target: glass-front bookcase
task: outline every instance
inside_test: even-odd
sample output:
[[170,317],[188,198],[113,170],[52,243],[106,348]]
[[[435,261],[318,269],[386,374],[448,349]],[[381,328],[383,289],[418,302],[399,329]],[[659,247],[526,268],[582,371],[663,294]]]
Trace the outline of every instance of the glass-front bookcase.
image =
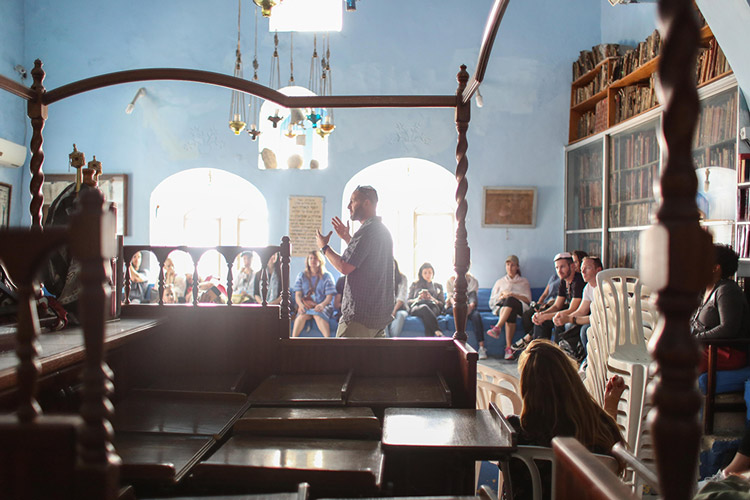
[[[660,143],[662,107],[657,107],[566,148],[566,185],[565,250],[582,249],[602,256],[606,267],[638,267],[640,232],[653,223],[658,204],[656,186],[665,158]],[[692,145],[692,154],[698,183],[697,202],[703,227],[712,234],[716,242],[734,245],[748,269],[741,274],[750,276],[750,147],[739,139],[739,129],[750,124],[750,110],[732,74],[699,88],[700,112]]]
[[567,152],[566,201],[566,250],[583,250],[592,255],[601,255],[602,243],[603,171],[603,140],[599,139],[576,149]]
[[658,116],[641,124],[610,136],[608,164],[608,217],[609,243],[607,263],[611,267],[637,267],[639,230],[650,223],[657,205],[654,195],[654,181],[658,179],[660,168],[660,150],[658,138],[660,131],[660,120]]

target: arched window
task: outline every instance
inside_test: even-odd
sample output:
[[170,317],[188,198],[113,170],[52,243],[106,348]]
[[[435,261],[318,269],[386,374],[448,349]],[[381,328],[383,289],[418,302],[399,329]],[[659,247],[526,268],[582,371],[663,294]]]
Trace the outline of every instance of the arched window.
[[[221,245],[264,246],[268,245],[268,211],[265,197],[252,183],[234,174],[218,169],[199,168],[180,172],[163,180],[152,192],[150,202],[150,244],[155,245],[216,246]],[[212,275],[221,276],[227,274],[219,258],[206,258],[201,261],[198,273],[202,276]]]
[[[312,112],[308,109],[288,109],[266,100],[261,106],[259,114],[259,126],[261,133],[258,139],[259,143],[259,151],[258,168],[263,169],[325,169],[328,165],[328,141],[318,133],[320,125],[325,117],[325,110],[322,111],[322,115],[315,125],[307,118]],[[279,92],[289,96],[310,96],[315,94],[306,88],[295,86],[279,89]],[[276,128],[269,117],[273,117],[277,124]]]
[[[453,273],[454,242],[455,236],[455,196],[456,184],[455,177],[443,167],[427,160],[412,158],[400,158],[383,161],[370,166],[356,174],[345,186],[342,202],[342,214],[348,219],[347,207],[352,192],[359,185],[371,185],[377,190],[379,199],[378,212],[391,233],[394,243],[394,256],[398,261],[401,271],[410,281],[416,279],[416,271],[423,262],[430,262],[435,268],[437,281],[444,284]],[[356,223],[352,233],[360,226]]]

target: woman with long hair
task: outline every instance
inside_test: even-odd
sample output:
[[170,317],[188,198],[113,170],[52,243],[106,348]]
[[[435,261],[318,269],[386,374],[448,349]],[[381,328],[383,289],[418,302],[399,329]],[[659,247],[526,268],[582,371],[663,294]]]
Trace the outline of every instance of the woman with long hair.
[[[552,438],[559,436],[574,437],[593,453],[609,454],[613,445],[623,440],[613,416],[597,404],[587,391],[577,372],[577,364],[555,344],[545,339],[537,339],[532,341],[520,356],[518,366],[520,377],[520,393],[523,405],[520,416],[508,416],[508,421],[518,434],[518,444],[550,447]],[[524,465],[511,462],[511,470],[514,498],[531,498],[531,492],[522,491],[530,482],[524,481],[524,473],[529,473]],[[619,377],[614,377],[608,384],[605,398],[608,408],[612,412],[611,403],[617,400],[625,385]],[[546,485],[549,489],[551,477],[546,470]],[[549,490],[545,496],[549,499]]]
[[437,317],[442,311],[444,307],[444,295],[442,285],[433,281],[434,273],[434,267],[429,263],[425,263],[419,268],[418,275],[418,280],[411,285],[407,302],[409,309],[409,314],[421,318],[424,326],[425,336],[443,336],[442,332],[439,327]]
[[293,289],[295,293],[295,300],[298,310],[293,326],[292,337],[298,337],[307,322],[312,317],[325,338],[330,336],[330,325],[329,320],[333,310],[332,301],[336,291],[332,275],[326,270],[322,253],[317,250],[313,250],[307,255],[305,270],[299,273]]

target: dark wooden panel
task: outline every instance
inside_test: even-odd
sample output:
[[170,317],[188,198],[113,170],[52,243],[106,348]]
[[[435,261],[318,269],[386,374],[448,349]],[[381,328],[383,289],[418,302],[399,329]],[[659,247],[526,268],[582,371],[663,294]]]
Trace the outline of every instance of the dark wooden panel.
[[302,404],[323,405],[345,405],[345,391],[349,376],[348,372],[339,374],[273,375],[264,380],[250,395],[249,399],[253,404],[278,405],[298,405]]
[[347,400],[348,404],[354,405],[371,406],[446,407],[450,406],[451,401],[450,392],[444,384],[438,374],[432,376],[418,377],[355,377],[352,382],[352,388]]
[[122,460],[121,477],[123,481],[154,481],[170,483],[177,483],[190,471],[191,467],[201,459],[215,443],[215,439],[204,436],[192,436],[144,433],[123,433],[116,433],[114,444]]
[[425,452],[434,453],[445,452],[464,455],[475,460],[489,460],[501,458],[515,448],[515,437],[510,427],[499,412],[492,410],[447,409],[435,408],[390,408],[385,411],[382,442],[385,453]]
[[264,437],[237,435],[231,438],[209,458],[195,467],[194,476],[197,482],[219,482],[227,484],[277,485],[294,485],[300,482],[308,482],[315,492],[340,492],[351,495],[373,493],[378,490],[381,483],[383,464],[383,456],[378,441],[305,438]]
[[290,408],[256,407],[248,410],[235,424],[233,429],[236,434],[297,437],[360,438],[381,439],[381,428],[380,423],[371,409],[362,407],[302,408]]
[[227,432],[248,406],[246,395],[231,393],[193,393],[173,391],[158,391],[136,390],[116,405],[113,423],[116,432],[148,432],[189,434],[221,437]]

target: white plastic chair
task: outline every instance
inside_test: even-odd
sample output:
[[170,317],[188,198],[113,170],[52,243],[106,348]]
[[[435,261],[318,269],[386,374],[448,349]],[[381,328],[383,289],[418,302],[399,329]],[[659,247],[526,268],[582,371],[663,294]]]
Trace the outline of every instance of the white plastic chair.
[[607,379],[606,374],[607,359],[610,352],[608,339],[603,319],[604,309],[602,301],[597,294],[595,294],[590,307],[590,326],[588,330],[587,357],[584,384],[590,394],[601,407],[604,403],[604,393]]
[[[656,311],[651,302],[649,290],[642,285],[638,272],[633,269],[608,269],[600,272],[597,276],[597,299],[601,301],[600,315],[606,335],[606,342],[609,352],[606,363],[606,374],[604,382],[614,375],[619,375],[624,379],[626,388],[623,392],[618,405],[617,423],[629,448],[634,451],[637,457],[647,463],[654,460],[651,452],[650,437],[646,431],[645,418],[647,414],[646,391],[649,380],[648,371],[651,359],[646,346],[646,336],[650,337],[658,320]],[[640,491],[641,481],[636,478],[632,480],[636,492]]]
[[[551,488],[551,498],[555,499],[555,486],[554,482],[555,474],[554,454],[552,448],[536,446],[520,445],[515,452],[512,453],[509,460],[501,461],[500,466],[504,477],[508,478],[508,498],[514,498],[512,485],[514,480],[510,474],[510,458],[515,458],[521,460],[529,470],[532,484],[532,496],[533,500],[541,500],[543,491],[542,479],[536,462],[544,461],[552,463],[551,483],[549,487]],[[618,473],[619,465],[617,461],[613,456],[606,455],[593,454],[614,473]]]

